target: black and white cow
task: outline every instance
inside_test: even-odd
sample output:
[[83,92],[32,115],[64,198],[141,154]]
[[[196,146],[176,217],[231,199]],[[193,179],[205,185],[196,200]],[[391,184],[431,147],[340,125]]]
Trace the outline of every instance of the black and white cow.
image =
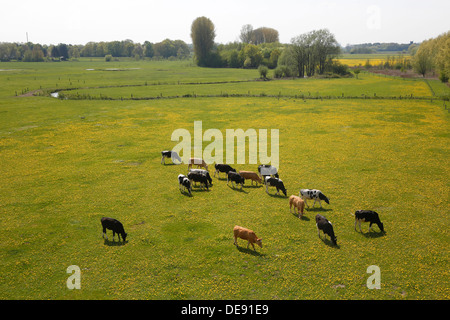
[[383,233],[384,231],[384,227],[382,222],[380,221],[378,213],[374,211],[368,210],[357,210],[355,213],[355,231],[357,231],[356,228],[357,223],[359,223],[359,228],[361,233],[362,232],[361,227],[361,222],[368,222],[370,223],[369,228],[369,232],[371,231],[372,225],[373,224],[377,224],[379,228]]
[[229,171],[227,175],[227,186],[230,180],[232,183],[233,189],[235,183],[237,184],[241,184],[241,188],[242,190],[244,183],[245,185],[245,178],[243,177],[238,173],[231,171]]
[[318,235],[320,239],[320,233],[321,229],[324,234],[325,239],[327,234],[330,238],[333,245],[337,245],[337,238],[334,233],[333,227],[330,221],[329,221],[323,216],[319,214],[317,214],[315,218],[316,222],[316,226],[318,231]]
[[115,219],[106,217],[102,217],[101,220],[103,231],[102,237],[104,238],[106,235],[106,239],[108,239],[106,232],[106,228],[113,231],[113,242],[116,233],[118,234],[119,242],[120,240],[120,236],[122,236],[123,243],[124,242],[125,242],[127,235],[122,224],[122,223]]
[[209,171],[202,169],[189,169],[189,172],[198,173],[205,175],[210,185],[211,187],[212,185],[212,177],[211,179]]
[[198,172],[189,172],[188,175],[188,179],[194,182],[200,182],[201,187],[203,185],[208,191],[208,181],[207,177],[203,174]]
[[260,175],[263,181],[264,181],[266,176],[270,176],[272,177],[279,178],[277,168],[271,165],[259,165],[258,168],[258,172]]
[[301,189],[299,193],[299,196],[304,200],[307,207],[309,207],[306,200],[313,200],[314,198],[314,202],[313,207],[314,207],[317,200],[319,200],[320,207],[322,208],[321,201],[322,200],[323,200],[328,204],[329,204],[329,200],[320,190],[314,189]]
[[267,176],[266,175],[264,182],[264,183],[266,186],[266,193],[270,193],[268,191],[268,187],[276,187],[277,191],[276,195],[277,194],[278,196],[280,189],[284,194],[286,197],[287,195],[287,191],[284,185],[282,180],[278,178]]
[[215,164],[215,170],[214,175],[215,177],[217,172],[217,176],[220,177],[220,172],[222,172],[228,174],[228,172],[236,172],[236,169],[232,168],[230,165],[226,164]]
[[184,175],[183,174],[179,174],[178,176],[179,186],[180,191],[182,192],[187,189],[188,192],[191,197],[192,193],[191,195],[192,188],[191,183],[189,179]]
[[165,164],[165,159],[167,158],[171,158],[173,164],[174,163],[175,165],[174,159],[178,161],[179,163],[177,164],[181,164],[182,163],[182,159],[180,157],[177,152],[173,151],[166,150],[161,152],[162,157],[161,160],[161,164]]

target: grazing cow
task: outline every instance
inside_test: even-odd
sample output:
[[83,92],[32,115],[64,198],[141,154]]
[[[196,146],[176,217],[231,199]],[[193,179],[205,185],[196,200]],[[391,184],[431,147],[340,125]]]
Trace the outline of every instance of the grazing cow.
[[276,187],[277,191],[276,195],[277,194],[278,196],[280,189],[284,194],[286,197],[287,195],[287,191],[284,185],[282,180],[278,178],[266,176],[264,182],[266,186],[266,193],[270,193],[268,191],[268,187]]
[[187,189],[190,196],[191,194],[192,196],[191,192],[192,188],[190,180],[184,175],[183,174],[179,174],[178,176],[179,186],[181,192]]
[[234,236],[234,245],[238,246],[237,241],[238,236],[240,238],[248,241],[247,248],[249,248],[250,243],[255,251],[257,251],[255,249],[254,242],[262,248],[262,238],[258,238],[255,233],[251,230],[239,226],[235,226],[233,230]]
[[120,236],[122,236],[123,243],[124,242],[125,242],[127,235],[124,230],[122,223],[115,219],[106,217],[102,217],[104,218],[101,218],[101,223],[103,228],[103,232],[102,236],[104,239],[105,235],[107,240],[108,238],[106,233],[106,229],[112,230],[113,232],[113,242],[116,233],[118,234],[119,242],[120,240]]
[[232,168],[230,165],[224,164],[215,164],[215,169],[214,176],[216,176],[216,172],[219,179],[220,175],[220,172],[224,172],[224,173],[228,174],[228,172],[233,171],[231,172],[236,172],[236,169]]
[[304,200],[299,197],[295,195],[291,195],[289,198],[290,213],[291,211],[292,206],[294,206],[294,213],[296,212],[295,208],[297,208],[297,214],[299,218],[303,218],[302,217],[304,213],[304,207],[305,205]]
[[227,177],[227,186],[230,180],[232,183],[233,189],[234,187],[234,183],[239,184],[241,184],[241,188],[242,190],[244,183],[245,185],[245,179],[239,174],[235,172],[231,171],[229,171]]
[[315,218],[316,222],[316,226],[318,231],[318,235],[320,239],[320,229],[324,233],[324,237],[325,239],[327,234],[330,238],[333,245],[337,245],[337,238],[334,233],[333,227],[330,221],[329,221],[323,216],[319,214],[317,214]]
[[258,171],[263,181],[264,181],[265,177],[267,176],[271,176],[277,178],[279,178],[277,168],[271,165],[259,165],[258,167]]
[[361,222],[370,222],[369,228],[369,232],[371,231],[372,225],[374,223],[378,225],[379,229],[383,232],[384,232],[384,227],[382,222],[380,221],[378,213],[374,211],[368,210],[357,210],[355,213],[355,232],[357,223],[359,223],[359,228],[361,233],[362,232],[361,227]]
[[172,160],[176,159],[179,163],[180,164],[182,163],[182,159],[180,157],[177,152],[173,151],[170,151],[166,150],[161,152],[162,155],[161,164],[165,164],[165,159],[167,158],[171,158],[173,164],[174,163],[176,163]]
[[313,207],[314,207],[317,200],[319,200],[320,207],[322,208],[321,201],[322,200],[323,200],[328,204],[329,204],[329,200],[320,190],[312,189],[301,189],[299,193],[299,195],[304,201],[305,199],[306,206],[309,207],[309,206],[306,201],[306,200],[310,200],[314,199],[314,202]]
[[204,160],[199,158],[190,158],[188,161],[188,171],[193,165],[197,165],[197,168],[203,167],[204,168],[207,170],[208,170],[208,166]]
[[194,182],[200,182],[201,185],[205,186],[208,191],[208,180],[206,176],[204,174],[196,172],[189,172],[188,175],[188,179]]
[[256,172],[248,171],[239,171],[239,174],[245,179],[250,179],[253,186],[253,181],[255,181],[257,183],[261,183],[262,185],[262,181],[261,179]]
[[205,175],[210,185],[211,187],[212,185],[212,178],[210,176],[209,171],[202,169],[189,169],[189,172],[193,172],[198,173]]

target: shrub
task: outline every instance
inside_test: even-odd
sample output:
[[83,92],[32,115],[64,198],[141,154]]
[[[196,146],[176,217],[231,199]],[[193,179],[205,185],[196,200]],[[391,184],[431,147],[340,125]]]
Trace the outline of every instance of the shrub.
[[449,81],[449,77],[445,72],[441,72],[439,78],[441,82],[446,83]]
[[106,55],[105,56],[105,61],[108,62],[112,61],[112,55],[110,54]]
[[268,67],[264,65],[260,65],[258,68],[258,71],[260,75],[260,79],[261,78],[267,79],[268,69]]

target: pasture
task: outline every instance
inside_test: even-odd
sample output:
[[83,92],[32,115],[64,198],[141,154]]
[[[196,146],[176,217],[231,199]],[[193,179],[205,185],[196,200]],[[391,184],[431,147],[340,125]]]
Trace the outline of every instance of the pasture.
[[[125,62],[80,61],[63,63],[0,63],[0,82],[0,283],[0,299],[449,299],[449,123],[448,103],[437,99],[436,91],[448,95],[449,88],[437,82],[394,78],[360,74],[358,79],[307,79],[260,81],[256,70],[198,68],[187,62]],[[288,197],[275,196],[273,188],[268,195],[263,186],[250,186],[248,181],[242,190],[228,186],[225,178],[214,178],[209,192],[194,188],[192,198],[179,192],[177,177],[179,173],[187,174],[187,165],[161,165],[161,151],[172,148],[176,143],[170,140],[173,130],[184,128],[192,132],[196,120],[203,121],[203,131],[214,127],[224,133],[227,129],[279,129],[280,177],[286,186]],[[302,220],[289,212],[288,196],[299,193],[300,188],[319,188],[330,200],[330,204],[306,209]],[[361,208],[378,211],[387,234],[382,234],[377,227],[369,234],[367,224],[362,224],[363,233],[355,232],[353,213]],[[103,239],[100,220],[103,216],[116,218],[122,222],[128,235],[125,243]],[[263,241],[263,248],[247,249],[243,239],[233,246],[233,229],[235,225],[251,228]],[[314,219],[319,212],[334,224],[338,247],[318,237]],[[81,290],[68,290],[66,268],[75,264],[81,268]],[[380,266],[381,289],[368,290],[366,269],[372,265]],[[78,99],[55,99],[46,94],[62,88],[65,95],[78,94]],[[257,164],[234,164],[238,170],[257,171]]]

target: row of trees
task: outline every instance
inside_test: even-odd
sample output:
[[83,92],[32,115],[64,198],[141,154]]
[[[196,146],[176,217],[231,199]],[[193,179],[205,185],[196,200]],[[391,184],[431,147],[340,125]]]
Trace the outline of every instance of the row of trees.
[[251,25],[244,25],[241,30],[240,38],[242,42],[216,46],[214,45],[215,29],[213,22],[208,17],[199,17],[191,24],[191,37],[193,41],[194,57],[199,66],[210,67],[257,68],[262,65],[275,69],[281,61],[286,74],[302,77],[318,74],[322,75],[332,63],[332,59],[340,53],[340,47],[333,34],[326,29],[317,30],[300,35],[292,39],[291,44],[283,45],[278,42],[279,35],[276,30],[269,28],[261,28],[254,30]]
[[79,55],[78,47],[64,44],[52,45],[49,46],[31,43],[29,42],[25,44],[11,43],[0,43],[0,61],[8,61],[15,60],[29,62],[40,62],[45,60],[45,58],[54,59],[67,59],[71,56]]
[[142,58],[146,57],[151,58],[155,57],[166,58],[174,57],[180,59],[189,58],[190,52],[189,46],[183,40],[174,40],[166,39],[157,43],[152,43],[146,40],[143,44],[135,43],[131,40],[104,42],[89,42],[81,49],[81,57],[102,57],[106,55],[110,55],[114,57],[135,57]]
[[152,43],[146,40],[143,44],[135,43],[131,40],[104,42],[90,42],[85,45],[69,45],[65,44],[51,45],[50,46],[31,43],[22,44],[18,43],[0,43],[0,61],[9,61],[14,60],[30,62],[38,62],[48,60],[67,60],[71,58],[88,57],[103,57],[110,55],[114,57],[155,58],[171,58],[184,59],[189,57],[191,52],[189,47],[183,40],[174,40],[166,39],[157,43]]
[[413,65],[415,70],[420,74],[424,76],[429,72],[438,72],[440,80],[443,82],[448,82],[450,77],[450,31],[442,34],[436,38],[430,39],[421,43],[414,54],[413,59]]

